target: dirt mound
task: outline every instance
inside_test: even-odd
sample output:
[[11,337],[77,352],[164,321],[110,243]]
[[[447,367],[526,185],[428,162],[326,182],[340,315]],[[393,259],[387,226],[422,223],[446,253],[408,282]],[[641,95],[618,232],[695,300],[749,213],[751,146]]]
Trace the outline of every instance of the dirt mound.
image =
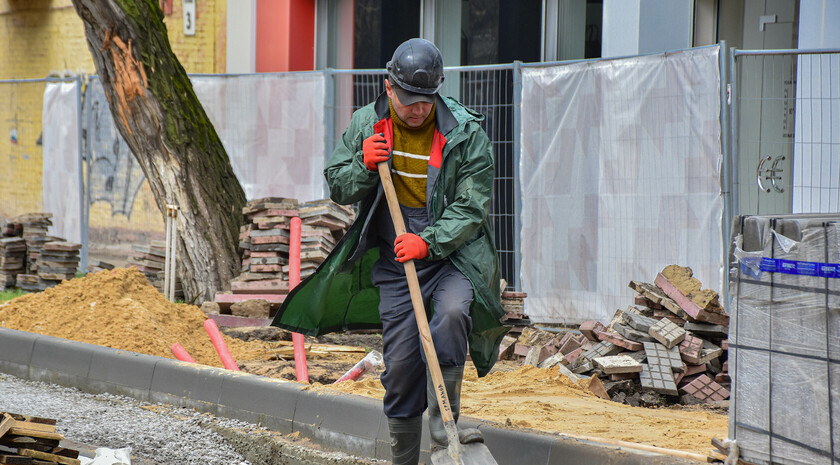
[[[221,363],[202,325],[206,317],[195,305],[169,303],[147,280],[139,271],[133,268],[120,268],[112,270],[106,270],[68,281],[39,293],[27,294],[0,305],[0,326],[8,328],[153,355],[173,358],[169,347],[176,342],[180,343],[198,363],[219,367]],[[248,343],[225,337],[234,358],[238,361],[262,358],[267,349],[267,342]]]

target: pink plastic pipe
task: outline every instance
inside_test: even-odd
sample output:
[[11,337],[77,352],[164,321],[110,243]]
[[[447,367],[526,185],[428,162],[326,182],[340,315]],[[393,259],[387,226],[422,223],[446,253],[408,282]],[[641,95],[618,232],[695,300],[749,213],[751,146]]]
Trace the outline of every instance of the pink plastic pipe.
[[[301,279],[300,274],[301,237],[301,219],[298,217],[292,217],[290,223],[289,279],[289,284],[290,292],[299,284]],[[293,344],[297,382],[309,383],[308,372],[303,335],[299,333],[293,333]]]
[[191,357],[189,353],[180,344],[176,342],[177,343],[173,343],[170,349],[173,354],[177,359],[185,362],[196,363],[193,357]]
[[210,338],[213,345],[221,360],[223,365],[226,369],[239,371],[239,367],[235,362],[214,320],[208,318],[204,323],[204,326]]

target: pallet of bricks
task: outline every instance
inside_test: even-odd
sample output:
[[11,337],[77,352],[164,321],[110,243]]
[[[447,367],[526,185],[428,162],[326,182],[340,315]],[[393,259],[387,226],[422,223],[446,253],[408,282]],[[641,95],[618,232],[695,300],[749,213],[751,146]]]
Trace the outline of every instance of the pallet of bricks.
[[[279,296],[271,302],[277,304],[289,290],[289,268],[290,222],[293,217],[301,217],[301,280],[311,275],[325,259],[352,223],[354,216],[352,209],[338,205],[328,199],[302,203],[294,199],[271,197],[249,201],[243,209],[245,224],[240,228],[239,245],[242,255],[241,274],[230,282],[231,293],[235,295],[270,295]],[[228,311],[226,302],[217,295],[217,300],[223,312]],[[243,314],[238,316],[265,318],[270,315]]]
[[584,321],[577,331],[564,331],[557,334],[531,330],[524,331],[518,339],[506,338],[502,346],[500,359],[524,359],[523,363],[541,367],[560,365],[570,376],[581,375],[590,376],[589,388],[600,397],[631,405],[658,405],[662,403],[659,395],[670,396],[670,403],[693,403],[722,401],[729,398],[730,381],[727,358],[729,317],[721,306],[716,292],[701,288],[701,283],[693,276],[690,268],[671,265],[658,274],[653,283],[631,281],[629,286],[638,293],[633,304],[622,310],[618,310],[607,326],[598,321]]
[[[162,293],[165,281],[164,276],[166,254],[164,241],[151,241],[149,245],[140,245],[136,244],[132,245],[133,254],[129,259],[128,266],[133,266],[143,273],[151,284]],[[180,279],[176,275],[175,290],[175,299],[184,300],[184,294]]]
[[[79,255],[81,244],[68,242],[64,239],[48,235],[48,230],[51,225],[52,213],[30,213],[10,218],[3,230],[3,236],[17,234],[19,239],[15,240],[15,236],[4,238],[5,243],[0,249],[6,249],[11,243],[11,247],[18,255],[21,246],[20,239],[22,239],[25,249],[24,267],[15,269],[15,286],[25,291],[32,292],[42,291],[74,277],[80,261]],[[7,285],[12,273],[3,272]],[[14,258],[11,262],[15,263],[18,259]]]
[[77,450],[65,448],[59,445],[64,436],[56,431],[56,419],[42,418],[5,412],[0,412],[0,464],[51,464],[80,465],[79,454]]

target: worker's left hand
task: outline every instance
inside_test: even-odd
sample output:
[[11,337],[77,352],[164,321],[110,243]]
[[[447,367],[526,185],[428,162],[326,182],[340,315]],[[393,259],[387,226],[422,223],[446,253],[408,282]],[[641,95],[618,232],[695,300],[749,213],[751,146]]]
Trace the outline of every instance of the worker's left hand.
[[394,251],[396,255],[396,260],[403,263],[409,260],[422,259],[429,255],[428,244],[418,235],[410,233],[406,233],[397,237],[394,241],[395,247]]

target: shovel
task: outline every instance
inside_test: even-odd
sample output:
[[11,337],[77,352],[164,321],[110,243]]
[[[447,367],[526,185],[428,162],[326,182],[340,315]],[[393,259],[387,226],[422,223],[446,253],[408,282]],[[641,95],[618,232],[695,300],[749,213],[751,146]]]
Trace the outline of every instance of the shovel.
[[[414,261],[409,259],[404,265],[415,317],[417,323],[422,345],[432,379],[448,440],[448,448],[432,453],[431,460],[433,465],[498,465],[487,448],[482,442],[461,443],[444,384],[428,323]],[[389,168],[387,162],[382,162],[377,165],[380,176],[397,237],[406,232],[405,225],[393,185]]]

